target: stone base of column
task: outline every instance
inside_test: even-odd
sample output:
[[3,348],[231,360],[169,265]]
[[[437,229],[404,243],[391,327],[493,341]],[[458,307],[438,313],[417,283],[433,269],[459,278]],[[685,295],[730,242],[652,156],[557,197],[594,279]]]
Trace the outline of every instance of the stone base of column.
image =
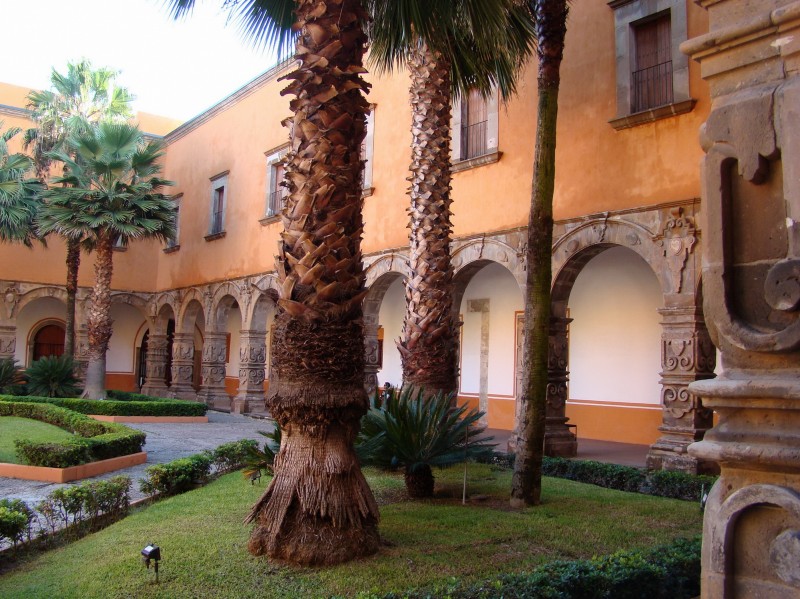
[[196,396],[196,400],[204,403],[210,408],[217,411],[228,412],[232,412],[232,402],[231,397],[226,394],[224,390],[212,389],[202,389]]
[[190,385],[173,385],[170,389],[169,396],[173,398],[183,399],[195,401],[198,401],[198,395],[194,388]]
[[263,395],[259,396],[238,396],[232,399],[231,404],[233,413],[238,414],[245,414],[253,412],[266,413],[265,399]]
[[142,394],[154,397],[159,397],[163,398],[170,397],[170,389],[164,384],[154,384],[145,382],[140,391]]
[[755,377],[749,372],[736,379],[730,374],[725,378],[691,384],[691,391],[702,398],[704,405],[718,412],[719,424],[706,433],[704,440],[690,446],[689,453],[698,459],[719,461],[722,473],[711,492],[705,509],[702,557],[702,598],[707,599],[722,597],[800,597],[800,447],[800,381],[794,371],[782,377]]
[[566,424],[568,418],[547,418],[545,434],[545,443],[544,452],[547,457],[565,457],[569,458],[576,457],[577,453],[577,437],[571,432]]
[[698,459],[688,453],[688,446],[703,436],[704,431],[670,431],[661,426],[660,430],[663,434],[650,448],[647,455],[646,466],[648,470],[664,470],[679,471],[694,474],[719,474],[719,467],[716,462]]

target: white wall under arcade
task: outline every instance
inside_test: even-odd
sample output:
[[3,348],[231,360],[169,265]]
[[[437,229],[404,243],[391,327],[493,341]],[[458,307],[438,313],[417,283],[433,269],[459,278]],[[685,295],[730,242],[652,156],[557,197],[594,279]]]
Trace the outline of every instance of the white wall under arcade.
[[[625,248],[612,248],[593,258],[578,275],[569,298],[569,316],[573,319],[569,329],[569,396],[566,413],[578,427],[579,435],[586,438],[651,443],[658,437],[657,428],[661,421],[660,392],[661,349],[660,345],[661,333],[660,316],[657,311],[663,304],[662,294],[658,280],[648,264],[633,252]],[[638,435],[630,435],[638,428]]]
[[383,364],[377,375],[379,385],[383,386],[388,381],[393,387],[399,387],[402,383],[402,367],[400,354],[395,343],[401,335],[405,311],[405,300],[403,279],[399,277],[386,290],[379,313],[379,324],[383,329]]
[[[516,315],[524,310],[523,294],[515,278],[503,265],[490,263],[475,274],[467,285],[460,309],[462,319],[460,367],[460,399],[487,412],[489,426],[508,428],[513,425],[515,382],[515,341]],[[482,379],[485,384],[482,397]]]

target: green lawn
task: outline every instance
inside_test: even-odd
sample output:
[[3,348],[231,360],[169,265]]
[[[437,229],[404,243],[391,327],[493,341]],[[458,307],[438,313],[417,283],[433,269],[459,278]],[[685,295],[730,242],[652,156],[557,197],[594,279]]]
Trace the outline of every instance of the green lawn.
[[[469,492],[474,498],[466,506],[460,505],[462,468],[437,474],[437,498],[429,501],[404,501],[402,476],[365,471],[381,505],[381,533],[385,543],[377,557],[326,569],[292,568],[250,556],[245,549],[250,528],[241,524],[250,506],[264,490],[264,484],[252,486],[238,473],[228,474],[205,488],[153,504],[102,531],[65,547],[44,554],[0,577],[0,596],[5,599],[47,597],[167,597],[172,598],[307,597],[354,596],[358,593],[400,591],[413,587],[442,584],[451,579],[475,580],[507,572],[522,572],[554,558],[583,558],[667,542],[678,536],[692,536],[700,533],[702,517],[695,503],[625,493],[558,479],[545,479],[544,505],[518,512],[506,508],[511,473],[482,465],[470,465]],[[138,552],[151,541],[162,547],[161,583],[155,586],[153,573],[144,569]]]
[[70,433],[50,424],[24,418],[9,416],[0,417],[0,462],[9,463],[20,463],[16,455],[14,440],[23,439],[39,442],[61,441],[71,437]]

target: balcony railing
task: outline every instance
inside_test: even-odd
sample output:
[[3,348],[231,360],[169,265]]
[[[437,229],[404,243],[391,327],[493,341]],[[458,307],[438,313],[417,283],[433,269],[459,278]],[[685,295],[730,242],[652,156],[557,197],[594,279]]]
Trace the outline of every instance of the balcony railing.
[[668,104],[673,101],[673,91],[672,60],[650,67],[632,72],[632,112],[638,112]]
[[484,120],[470,125],[461,126],[461,148],[460,159],[466,160],[486,154],[487,150],[487,129],[488,121]]

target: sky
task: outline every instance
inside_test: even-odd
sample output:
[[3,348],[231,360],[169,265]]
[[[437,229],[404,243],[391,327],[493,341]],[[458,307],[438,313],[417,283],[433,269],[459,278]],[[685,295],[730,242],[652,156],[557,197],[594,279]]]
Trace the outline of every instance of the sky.
[[196,0],[196,7],[191,16],[173,22],[161,0],[0,0],[3,28],[3,57],[0,61],[0,82],[39,89],[49,89],[52,68],[65,73],[67,62],[88,58],[95,67],[109,67],[121,72],[117,80],[136,96],[132,109],[188,121],[275,65],[275,57],[245,41],[234,22],[226,25],[227,14],[220,9],[224,0]]

